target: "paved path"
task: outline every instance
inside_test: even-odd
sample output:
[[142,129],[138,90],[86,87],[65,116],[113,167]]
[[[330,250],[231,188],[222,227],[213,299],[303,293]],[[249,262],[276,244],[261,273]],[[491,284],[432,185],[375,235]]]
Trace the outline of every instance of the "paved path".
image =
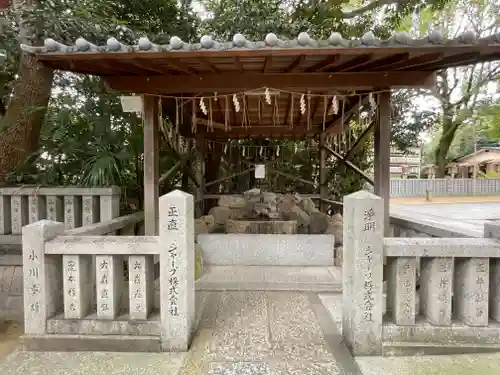
[[204,292],[205,307],[190,351],[186,354],[96,353],[34,353],[15,351],[0,364],[0,373],[12,375],[84,375],[132,374],[155,375],[278,375],[282,374],[335,375],[363,375],[343,344],[338,328],[339,320],[335,321],[323,305],[324,297],[333,305],[328,309],[335,313],[340,306],[340,295],[328,294],[319,296],[315,293],[242,291],[238,292]]
[[[189,353],[108,353],[90,352],[68,353],[48,352],[44,353],[15,351],[0,363],[0,374],[19,375],[246,375],[460,375],[480,374],[485,375],[498,375],[500,366],[500,354],[447,356],[405,357],[360,357],[354,361],[343,345],[340,336],[340,294],[281,292],[202,292],[205,303],[198,330]],[[5,328],[0,340],[14,341],[18,327],[10,326]]]
[[500,220],[500,202],[478,202],[472,203],[432,203],[416,205],[396,204],[391,204],[391,213],[401,214],[412,217],[413,219],[449,229],[452,229],[474,237],[483,237],[483,231],[484,223],[493,220]]

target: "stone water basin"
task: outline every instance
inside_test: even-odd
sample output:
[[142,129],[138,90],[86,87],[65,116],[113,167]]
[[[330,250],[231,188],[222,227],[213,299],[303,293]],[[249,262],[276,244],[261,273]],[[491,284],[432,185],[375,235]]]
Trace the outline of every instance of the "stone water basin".
[[226,233],[230,233],[235,234],[235,233],[258,234],[296,234],[298,226],[297,221],[291,220],[275,220],[269,219],[265,220],[245,219],[229,219],[226,223]]

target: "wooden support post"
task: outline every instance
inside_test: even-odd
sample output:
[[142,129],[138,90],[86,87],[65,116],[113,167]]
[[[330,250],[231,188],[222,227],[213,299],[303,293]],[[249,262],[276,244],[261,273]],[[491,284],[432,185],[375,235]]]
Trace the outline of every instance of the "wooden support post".
[[181,185],[182,187],[182,191],[189,193],[190,191],[189,177],[189,173],[191,166],[191,164],[189,160],[189,152],[190,152],[192,143],[191,139],[186,139],[186,148],[189,150],[187,154],[187,158],[186,155],[182,154],[182,150],[179,149],[179,156],[183,158],[185,157],[186,157],[185,161],[183,164],[182,175],[182,181]]
[[320,136],[320,168],[319,172],[320,184],[320,189],[319,193],[321,198],[320,201],[320,212],[326,213],[327,208],[327,204],[323,199],[327,198],[326,176],[325,161],[326,163],[326,153],[324,148],[325,142],[325,135],[323,132]]
[[158,148],[159,112],[158,98],[150,95],[143,95],[143,102],[144,139],[144,207],[145,229],[145,235],[158,235],[159,207],[158,199],[159,197],[159,152]]
[[205,142],[203,138],[199,137],[196,141],[197,149],[197,154],[196,171],[195,175],[199,185],[196,189],[196,200],[199,200],[199,202],[196,206],[196,217],[204,216],[205,212],[204,196],[205,192],[205,179],[206,155]]
[[378,120],[375,126],[374,133],[374,193],[384,199],[384,221],[385,235],[388,236],[390,227],[389,222],[390,214],[389,210],[390,188],[390,150],[391,136],[390,117],[391,95],[389,91],[380,93],[379,98],[379,113]]

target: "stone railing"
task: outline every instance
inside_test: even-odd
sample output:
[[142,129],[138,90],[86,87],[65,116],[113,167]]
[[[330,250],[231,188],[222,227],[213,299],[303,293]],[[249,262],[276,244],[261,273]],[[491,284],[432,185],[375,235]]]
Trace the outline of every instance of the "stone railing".
[[102,188],[52,187],[45,188],[27,187],[10,187],[8,188],[0,188],[0,250],[20,249],[21,243],[21,231],[23,226],[45,219],[64,223],[65,229],[71,229],[109,220],[119,216],[120,192],[119,187]]
[[[24,346],[29,350],[153,351],[184,351],[188,349],[194,325],[195,304],[194,287],[194,203],[191,195],[176,190],[159,198],[160,223],[159,236],[128,236],[100,235],[119,229],[108,224],[107,228],[97,225],[65,232],[65,224],[44,220],[23,227],[23,258],[25,321]],[[160,258],[159,304],[154,306],[153,265],[155,255]],[[132,234],[131,227],[138,223],[137,213],[120,219],[129,221],[128,232]]]
[[[344,198],[344,229],[343,298],[343,334],[354,355],[440,354],[500,350],[500,236],[500,224],[485,224],[485,236],[491,238],[383,238],[383,200],[367,192],[361,191]],[[383,257],[387,257],[387,289],[384,288],[382,267]]]
[[461,230],[455,226],[447,225],[447,223],[439,223],[429,219],[423,220],[405,215],[401,214],[391,214],[390,222],[391,230],[391,235],[395,237],[437,237],[441,238],[464,237],[475,237],[466,230]]

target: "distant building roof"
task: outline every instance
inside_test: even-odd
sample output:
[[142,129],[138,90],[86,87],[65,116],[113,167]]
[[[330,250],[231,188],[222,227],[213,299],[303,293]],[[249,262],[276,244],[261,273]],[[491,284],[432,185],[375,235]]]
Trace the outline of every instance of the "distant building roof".
[[[477,150],[478,151],[463,156],[454,160],[453,159],[453,163],[462,164],[467,160],[484,153],[491,151],[499,151],[500,153],[500,146],[488,146],[486,147],[482,147]],[[491,158],[489,161],[499,161],[500,163],[500,154],[498,154],[498,157]]]

